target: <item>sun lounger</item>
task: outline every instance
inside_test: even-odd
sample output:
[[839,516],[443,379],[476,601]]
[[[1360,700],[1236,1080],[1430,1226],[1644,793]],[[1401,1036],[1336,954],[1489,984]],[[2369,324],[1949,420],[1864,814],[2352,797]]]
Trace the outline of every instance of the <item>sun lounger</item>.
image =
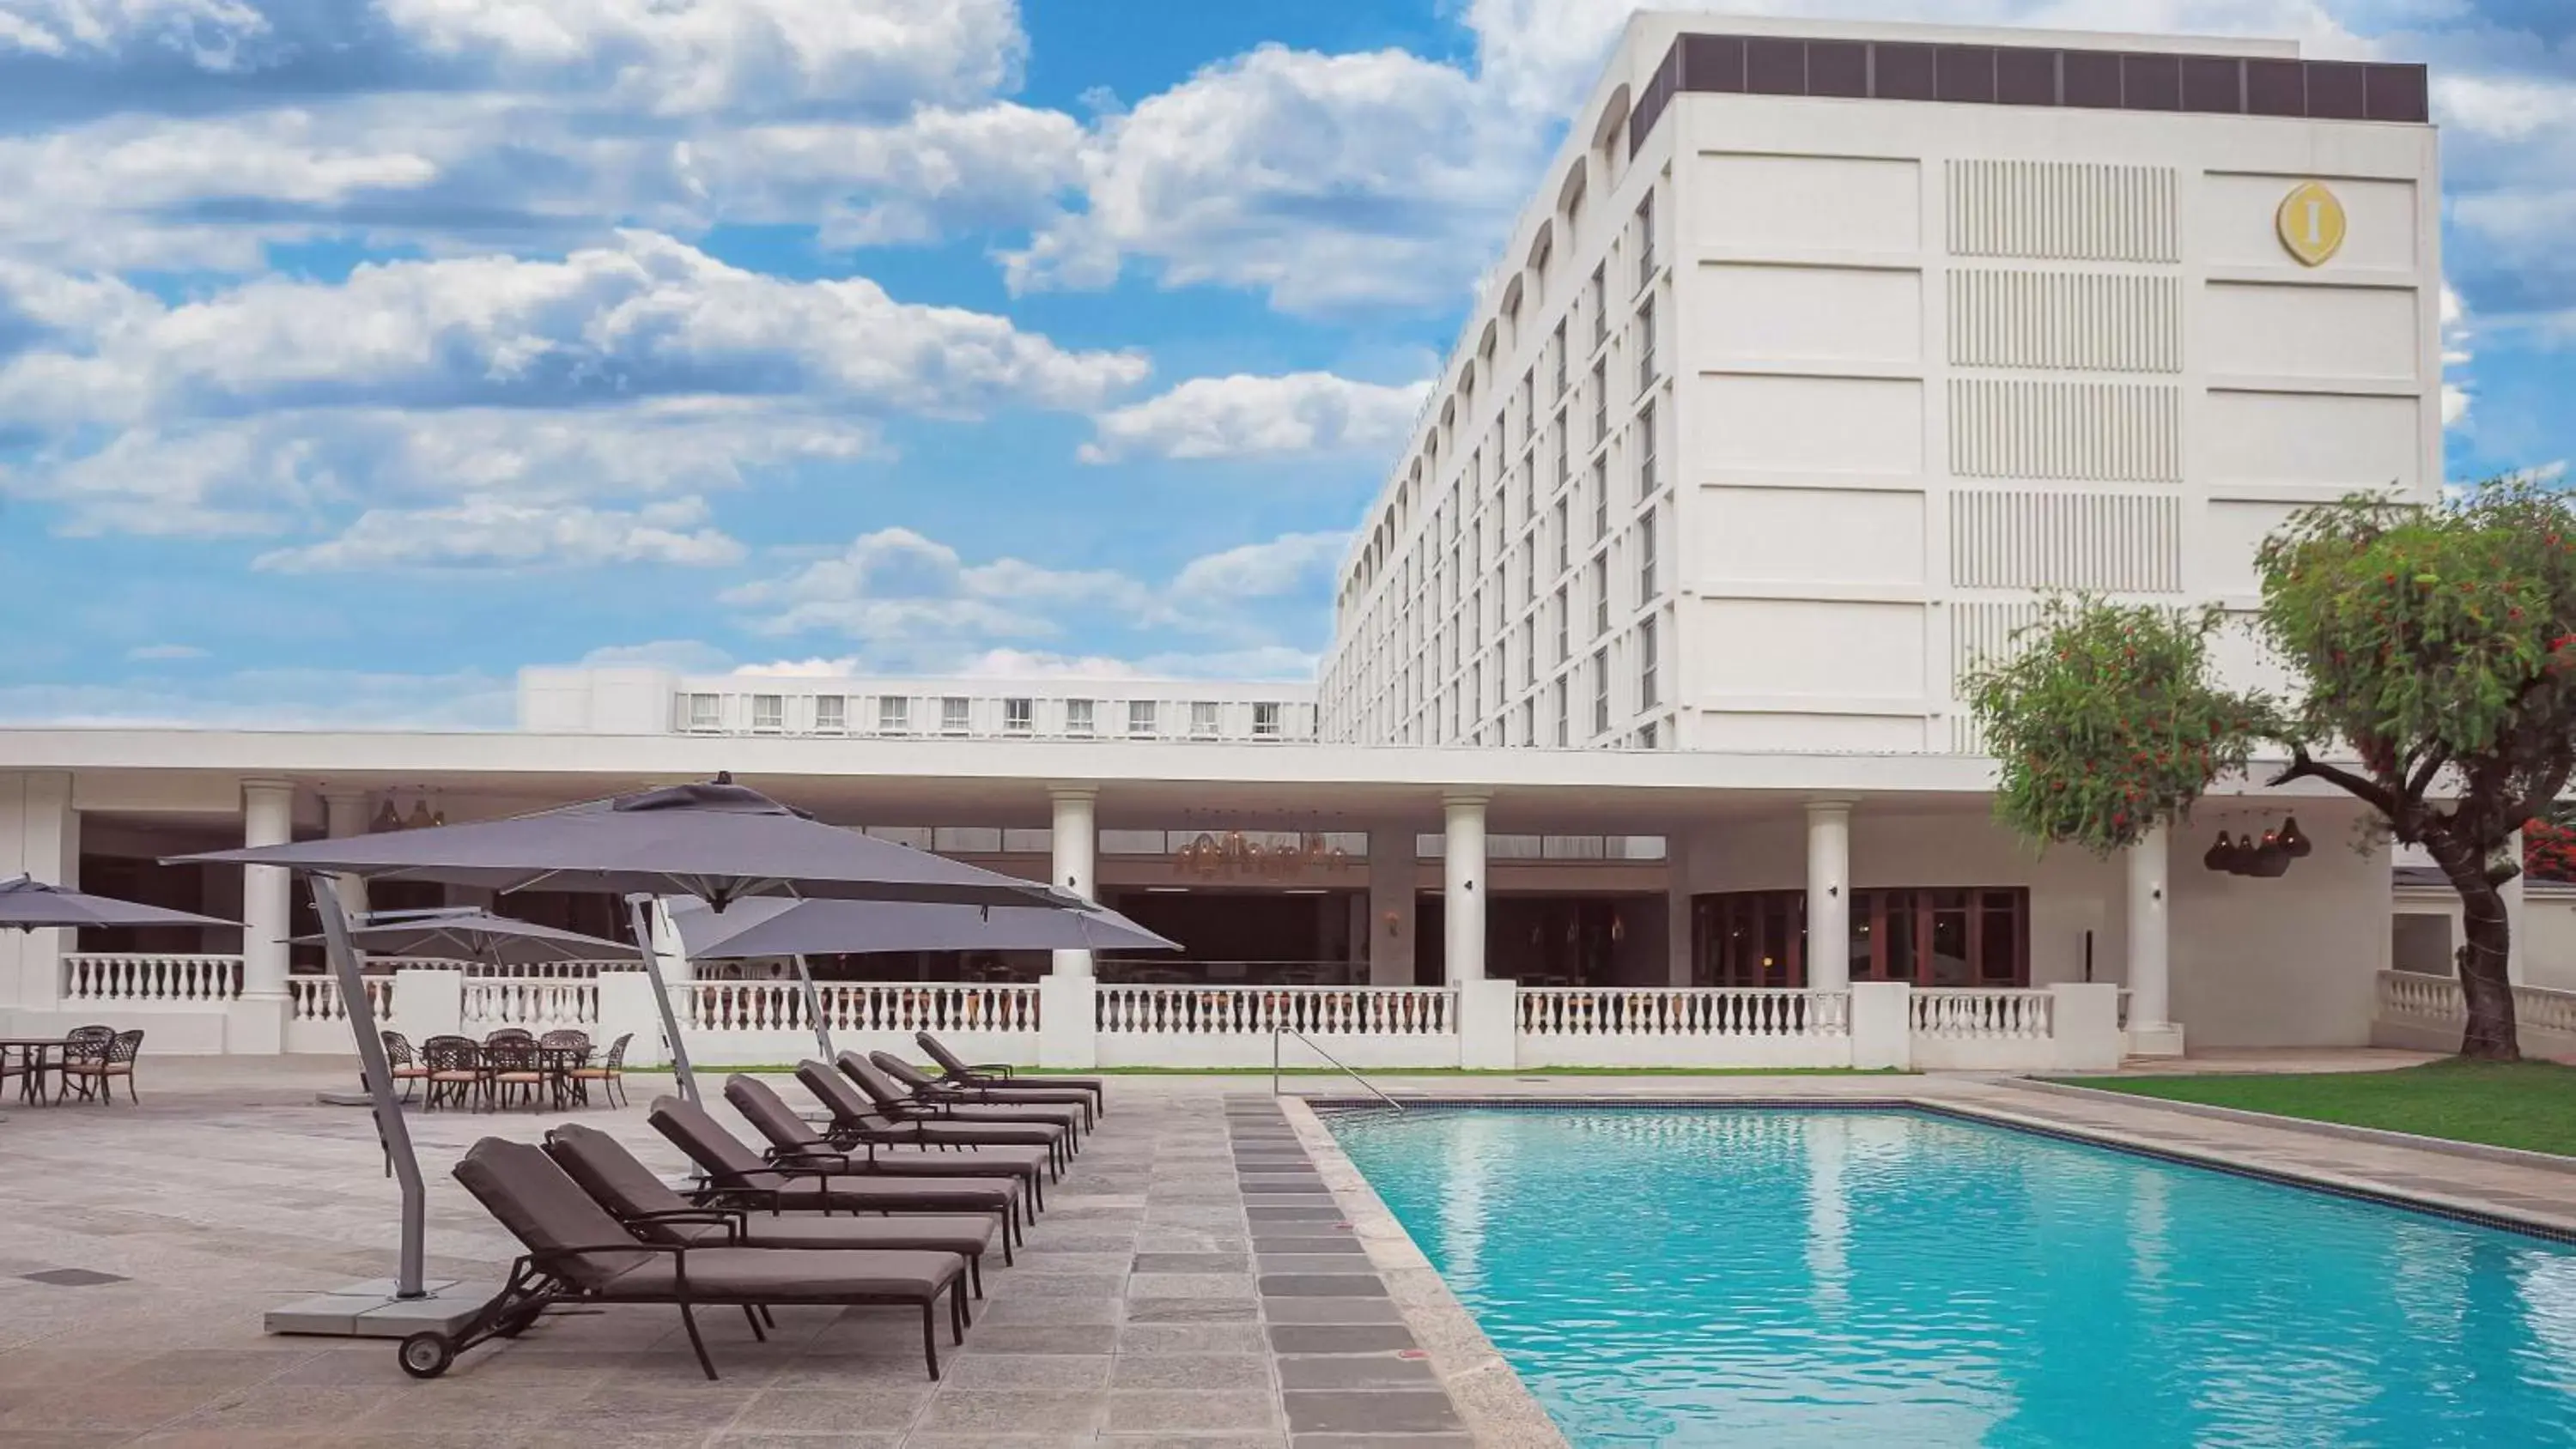
[[981,1297],[981,1261],[997,1231],[994,1219],[981,1213],[884,1217],[784,1215],[776,1211],[777,1193],[736,1191],[695,1202],[675,1191],[615,1138],[585,1125],[567,1124],[547,1133],[547,1155],[597,1202],[637,1234],[652,1241],[701,1246],[736,1244],[749,1247],[902,1250],[956,1253],[967,1261],[972,1290]]
[[1004,1063],[972,1064],[966,1062],[929,1031],[917,1031],[915,1041],[941,1069],[944,1079],[964,1087],[1044,1086],[1077,1089],[1088,1093],[1095,1112],[1105,1113],[1105,1083],[1099,1078],[1050,1075],[1025,1082],[1014,1081],[1014,1068]]
[[796,1068],[796,1077],[831,1114],[833,1126],[826,1136],[837,1145],[865,1140],[889,1141],[920,1146],[1041,1146],[1048,1150],[1060,1179],[1072,1131],[1060,1122],[959,1120],[948,1117],[936,1107],[872,1102],[831,1066],[809,1058]]
[[835,1058],[841,1073],[862,1090],[881,1111],[898,1114],[935,1115],[943,1119],[1062,1125],[1070,1142],[1077,1140],[1090,1119],[1089,1102],[1002,1102],[982,1100],[972,1094],[935,1083],[925,1090],[907,1086],[868,1058],[846,1050]]
[[673,1096],[658,1097],[648,1110],[648,1121],[698,1166],[712,1191],[773,1193],[779,1210],[859,1214],[988,1213],[1003,1223],[1006,1264],[1018,1221],[1018,1192],[1015,1182],[986,1178],[895,1178],[852,1175],[842,1165],[770,1163],[715,1121],[702,1107]]
[[1080,1106],[1085,1113],[1086,1126],[1096,1119],[1096,1102],[1090,1093],[1079,1089],[1020,1087],[979,1087],[934,1079],[894,1054],[880,1051],[870,1053],[869,1061],[900,1083],[920,1094],[969,1102],[1025,1105],[1044,1104]]
[[919,1305],[930,1376],[939,1377],[935,1308],[943,1292],[949,1297],[952,1336],[964,1342],[966,1260],[952,1253],[897,1251],[802,1251],[736,1246],[700,1246],[638,1240],[535,1146],[485,1137],[457,1165],[454,1175],[528,1250],[513,1266],[506,1286],[453,1338],[435,1331],[413,1335],[400,1346],[401,1366],[415,1377],[437,1377],[459,1351],[495,1336],[516,1337],[557,1303],[676,1305],[705,1376],[718,1378],[692,1310],[699,1306],[739,1306],[763,1339],[759,1310],[780,1305]]
[[1043,1206],[1043,1190],[1052,1155],[1045,1147],[1001,1146],[945,1149],[935,1158],[926,1151],[867,1140],[842,1149],[820,1134],[765,1083],[742,1073],[728,1078],[723,1091],[728,1102],[772,1145],[766,1154],[773,1163],[839,1161],[847,1172],[858,1175],[901,1177],[987,1177],[1019,1183],[1032,1210]]

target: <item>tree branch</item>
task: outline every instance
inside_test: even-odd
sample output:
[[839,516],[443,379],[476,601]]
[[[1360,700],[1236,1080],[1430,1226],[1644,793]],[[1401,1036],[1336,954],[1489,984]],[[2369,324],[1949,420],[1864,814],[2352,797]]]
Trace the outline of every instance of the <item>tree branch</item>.
[[2303,746],[2294,745],[2292,762],[2269,782],[2274,787],[2299,778],[2316,778],[2330,783],[2379,810],[2393,825],[2402,827],[2407,823],[2399,818],[2400,813],[2386,789],[2374,781],[2337,766],[2314,760]]

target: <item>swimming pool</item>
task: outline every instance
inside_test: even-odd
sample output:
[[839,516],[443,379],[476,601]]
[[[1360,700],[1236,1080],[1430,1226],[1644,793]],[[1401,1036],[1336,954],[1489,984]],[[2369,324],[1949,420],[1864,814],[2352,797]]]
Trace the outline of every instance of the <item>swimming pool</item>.
[[1575,1446],[1657,1444],[2017,1446],[2576,1445],[2576,1248],[2380,1205],[1924,1113],[1887,1110],[1460,1108],[1326,1116],[1340,1144]]

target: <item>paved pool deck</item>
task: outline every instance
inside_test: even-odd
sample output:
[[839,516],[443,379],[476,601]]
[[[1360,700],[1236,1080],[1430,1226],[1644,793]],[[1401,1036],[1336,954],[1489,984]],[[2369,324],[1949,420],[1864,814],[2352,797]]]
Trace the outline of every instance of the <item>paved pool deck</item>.
[[[778,1310],[781,1329],[757,1344],[737,1314],[704,1316],[722,1381],[701,1380],[671,1310],[629,1307],[549,1319],[521,1340],[469,1350],[441,1381],[404,1379],[388,1343],[266,1337],[264,1310],[388,1268],[395,1197],[363,1111],[314,1105],[314,1092],[348,1086],[343,1062],[145,1061],[142,1105],[0,1109],[0,1449],[136,1444],[510,1446],[1116,1446],[1132,1449],[1415,1449],[1559,1443],[1553,1430],[1303,1106],[1271,1098],[1266,1077],[1113,1077],[1112,1110],[1033,1230],[1019,1266],[988,1272],[988,1298],[939,1385],[922,1375],[916,1321],[899,1310]],[[1398,1095],[1909,1101],[2009,1122],[2576,1232],[2576,1174],[1971,1078],[1944,1076],[1545,1077],[1378,1078]],[[417,1113],[412,1120],[430,1180],[431,1276],[492,1277],[515,1250],[445,1170],[480,1135],[536,1138],[553,1115]],[[675,1173],[682,1163],[642,1121],[653,1080],[636,1078],[634,1108],[577,1113]],[[1351,1097],[1349,1081],[1303,1076],[1287,1083],[1291,1096]],[[2402,1065],[2404,1053],[2339,1053],[2338,1065]]]

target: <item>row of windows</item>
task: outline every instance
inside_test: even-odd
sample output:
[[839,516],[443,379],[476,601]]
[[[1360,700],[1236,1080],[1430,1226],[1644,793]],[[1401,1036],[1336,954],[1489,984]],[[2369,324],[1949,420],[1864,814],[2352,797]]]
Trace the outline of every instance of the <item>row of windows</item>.
[[[946,696],[934,701],[881,695],[874,698],[873,731],[879,734],[900,735],[922,730],[952,735],[974,734],[974,699],[963,696]],[[725,695],[702,692],[682,695],[679,728],[690,733],[713,733],[725,730]],[[811,732],[842,735],[852,731],[852,706],[867,701],[841,695],[798,696],[811,701]],[[753,733],[785,733],[788,727],[786,694],[752,694],[748,724]],[[1064,699],[1061,733],[1080,737],[1100,734],[1099,702],[1087,699]],[[1132,700],[1125,703],[1125,732],[1131,736],[1158,736],[1162,733],[1164,701]],[[1037,734],[1037,701],[1031,698],[1007,698],[1001,701],[1001,731],[1006,734]],[[1219,702],[1195,701],[1187,703],[1188,736],[1214,739],[1222,734]],[[1251,705],[1253,738],[1284,738],[1284,706],[1277,702],[1257,702]]]

